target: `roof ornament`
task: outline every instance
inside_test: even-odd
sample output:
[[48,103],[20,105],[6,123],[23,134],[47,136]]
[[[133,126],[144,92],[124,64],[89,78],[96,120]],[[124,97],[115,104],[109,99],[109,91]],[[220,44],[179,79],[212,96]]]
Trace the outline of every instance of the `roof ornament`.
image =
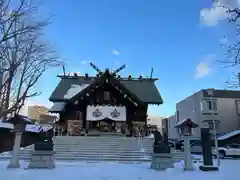
[[[123,65],[111,73],[115,75],[121,71],[125,68],[126,68],[126,65],[125,64]],[[90,66],[101,75],[102,74],[104,73],[97,67],[92,63],[90,61]],[[108,69],[106,69],[106,72],[110,70]]]
[[151,78],[152,80],[153,72],[153,68],[151,68],[150,80]]
[[113,74],[117,74],[118,73],[127,67],[126,66],[125,64],[123,65],[119,68],[113,72]]
[[100,74],[102,74],[102,71],[98,68],[92,63],[90,61],[90,66]]

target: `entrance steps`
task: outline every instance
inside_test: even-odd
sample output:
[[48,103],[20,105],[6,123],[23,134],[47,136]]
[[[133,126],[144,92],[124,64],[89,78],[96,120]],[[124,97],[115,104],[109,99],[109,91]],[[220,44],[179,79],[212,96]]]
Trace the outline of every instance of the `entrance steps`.
[[[95,162],[106,161],[112,161],[128,163],[132,163],[151,162],[153,139],[147,138],[142,138],[142,139],[131,137],[101,136],[97,137],[85,136],[59,136],[55,137],[54,144],[54,151],[56,152],[55,156],[56,160],[73,161]],[[29,160],[34,146],[29,146],[22,150],[20,154],[21,158],[25,160]],[[175,162],[183,159],[183,152],[177,151],[172,151],[172,156]]]
[[101,132],[92,130],[88,132],[87,136],[116,136],[125,137],[125,135],[120,132]]

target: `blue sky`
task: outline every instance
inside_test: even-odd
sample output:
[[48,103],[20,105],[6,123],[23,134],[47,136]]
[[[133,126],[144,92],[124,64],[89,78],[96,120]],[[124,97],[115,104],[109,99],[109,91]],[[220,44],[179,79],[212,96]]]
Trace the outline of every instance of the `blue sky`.
[[[131,74],[134,76],[144,75],[149,77],[152,66],[154,70],[153,76],[159,78],[156,84],[164,100],[164,105],[150,107],[151,114],[163,116],[167,116],[172,115],[175,111],[175,104],[187,96],[203,88],[226,88],[225,82],[229,75],[229,70],[222,68],[220,64],[216,63],[216,59],[222,59],[223,49],[220,48],[220,43],[224,35],[224,28],[217,23],[219,19],[212,17],[211,4],[210,0],[178,1],[142,0],[82,0],[76,1],[53,0],[46,1],[40,12],[41,17],[51,17],[52,24],[46,30],[46,39],[50,41],[55,47],[61,59],[66,62],[66,68],[68,72],[95,73],[92,69],[86,62],[90,61],[94,63],[103,70],[105,67],[116,68],[123,64],[128,66],[122,74],[123,75]],[[32,101],[42,104],[48,104],[48,99],[51,93],[59,81],[56,75],[62,72],[61,68],[49,70],[41,79],[37,87],[43,94]],[[200,20],[200,14],[204,17],[204,21]],[[205,21],[217,21],[210,24]],[[203,8],[209,8],[204,11]]]

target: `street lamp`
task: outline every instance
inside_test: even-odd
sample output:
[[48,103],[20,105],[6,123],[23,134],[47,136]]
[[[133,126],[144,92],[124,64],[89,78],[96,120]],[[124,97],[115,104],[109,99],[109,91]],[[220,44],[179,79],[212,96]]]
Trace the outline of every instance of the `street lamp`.
[[215,144],[214,142],[215,146],[216,152],[217,161],[217,165],[220,166],[220,161],[219,157],[218,144],[217,136],[216,127],[216,122],[214,118],[213,102],[214,89],[208,89],[207,91],[209,98],[210,96],[211,110],[211,118],[213,125],[213,132],[214,138]]

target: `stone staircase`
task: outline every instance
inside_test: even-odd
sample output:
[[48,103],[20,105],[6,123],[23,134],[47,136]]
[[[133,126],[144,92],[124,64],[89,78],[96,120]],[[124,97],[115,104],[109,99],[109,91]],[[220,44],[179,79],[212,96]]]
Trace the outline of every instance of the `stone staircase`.
[[[77,161],[108,161],[129,162],[149,162],[151,156],[153,139],[142,139],[117,136],[101,136],[97,137],[85,136],[60,136],[55,138],[55,144],[54,149],[56,153],[54,157],[58,160]],[[29,157],[33,147],[28,147],[21,151],[21,157],[24,158]]]
[[[133,163],[150,162],[151,160],[153,140],[154,139],[146,138],[139,139],[141,138],[114,136],[101,136],[97,137],[85,136],[60,136],[56,137],[55,136],[54,149],[56,153],[55,156],[56,160],[69,161],[99,162],[100,161],[111,161],[129,163]],[[28,160],[30,159],[31,153],[33,150],[33,146],[30,146],[21,150],[21,159]],[[176,151],[172,151],[172,156],[175,162],[183,159],[183,152]]]

